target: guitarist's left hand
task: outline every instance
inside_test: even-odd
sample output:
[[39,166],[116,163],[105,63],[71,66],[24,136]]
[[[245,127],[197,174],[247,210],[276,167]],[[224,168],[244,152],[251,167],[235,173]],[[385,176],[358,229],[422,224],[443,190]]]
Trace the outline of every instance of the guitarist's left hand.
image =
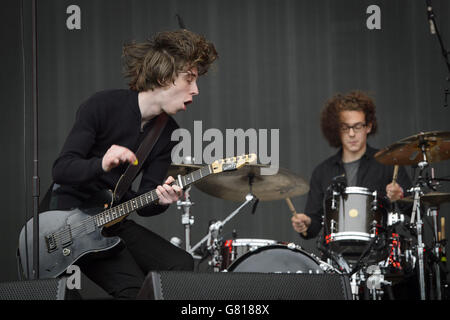
[[166,180],[162,186],[161,185],[157,186],[156,191],[157,194],[159,198],[159,202],[157,202],[161,205],[168,205],[179,200],[183,193],[183,191],[179,186],[175,185],[171,186],[171,184],[176,180],[171,176],[169,176]]

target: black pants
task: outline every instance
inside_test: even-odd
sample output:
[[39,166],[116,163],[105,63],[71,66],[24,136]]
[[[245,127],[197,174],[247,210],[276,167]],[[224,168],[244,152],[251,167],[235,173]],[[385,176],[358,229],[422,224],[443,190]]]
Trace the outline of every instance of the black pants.
[[97,258],[93,257],[82,260],[78,263],[83,273],[112,296],[117,299],[135,299],[149,271],[172,270],[178,270],[193,271],[194,267],[194,261],[191,255],[184,250],[175,246],[163,238],[131,220],[126,220],[116,226],[106,229],[105,234],[111,236],[113,235],[118,236],[122,239],[121,247],[113,253],[105,257]]

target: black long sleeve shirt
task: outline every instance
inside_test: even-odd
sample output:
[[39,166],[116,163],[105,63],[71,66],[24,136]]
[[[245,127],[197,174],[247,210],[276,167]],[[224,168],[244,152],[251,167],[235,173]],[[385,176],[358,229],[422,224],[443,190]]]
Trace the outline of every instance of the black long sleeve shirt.
[[[342,148],[336,154],[330,157],[321,163],[314,169],[310,182],[310,187],[305,208],[305,214],[311,218],[311,224],[308,229],[306,238],[302,235],[306,240],[314,237],[321,231],[324,212],[323,201],[327,194],[327,190],[336,176],[344,175],[345,171],[342,160]],[[357,174],[357,186],[366,188],[373,192],[376,191],[379,197],[386,197],[386,185],[392,182],[394,166],[390,166],[384,165],[375,160],[374,155],[378,150],[367,145],[367,150],[360,160],[360,164]],[[403,188],[404,192],[411,187],[411,181],[404,167],[399,167],[397,182]],[[399,209],[407,209],[406,206]]]
[[[118,180],[126,169],[128,163],[122,164],[108,172],[104,172],[102,168],[102,158],[109,148],[114,144],[122,146],[136,152],[141,142],[155,122],[156,117],[151,120],[141,129],[142,120],[138,102],[138,92],[124,89],[98,91],[80,106],[77,112],[75,122],[66,140],[59,157],[55,160],[52,173],[54,182],[61,186],[57,189],[58,209],[65,209],[77,207],[100,190],[107,189],[113,190]],[[142,177],[137,193],[130,189],[122,198],[121,202],[126,201],[151,190],[163,182],[171,161],[171,151],[177,142],[171,141],[171,134],[178,126],[174,119],[170,117],[157,142],[141,167]],[[138,215],[148,216],[164,212],[168,206],[153,204],[137,211]]]

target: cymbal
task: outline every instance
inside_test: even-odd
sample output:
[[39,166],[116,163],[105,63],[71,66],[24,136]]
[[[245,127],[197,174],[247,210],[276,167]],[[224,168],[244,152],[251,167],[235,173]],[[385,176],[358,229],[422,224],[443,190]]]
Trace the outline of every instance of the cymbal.
[[175,178],[179,175],[185,175],[190,173],[196,170],[201,168],[201,166],[200,165],[188,164],[176,164],[172,163],[169,167],[167,174],[167,177],[171,176]]
[[[429,205],[439,205],[446,202],[450,202],[450,193],[434,192],[430,192],[426,194],[425,194],[420,197],[420,201],[425,203]],[[400,201],[409,202],[413,202],[414,200],[414,195],[412,195],[399,200]]]
[[309,185],[302,178],[286,169],[280,167],[277,174],[271,175],[261,175],[260,169],[268,166],[256,164],[254,165],[247,165],[237,170],[223,172],[206,177],[195,184],[196,188],[212,196],[227,200],[239,202],[245,200],[245,196],[250,192],[250,182],[252,182],[251,191],[260,201],[269,201],[278,200],[301,195],[309,192]]
[[450,132],[431,131],[431,132],[423,133],[423,132],[403,139],[377,152],[374,157],[379,162],[386,165],[414,165],[424,160],[421,147],[422,143],[425,149],[426,159],[428,163],[437,162],[450,159]]

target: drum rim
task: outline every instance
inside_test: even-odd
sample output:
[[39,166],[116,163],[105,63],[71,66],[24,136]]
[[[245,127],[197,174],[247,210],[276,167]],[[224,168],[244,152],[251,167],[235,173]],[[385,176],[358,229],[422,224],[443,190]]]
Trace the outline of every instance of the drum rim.
[[368,195],[372,196],[373,195],[373,191],[370,191],[370,189],[363,187],[351,186],[345,188],[345,194],[359,194]]
[[334,233],[330,234],[330,238],[332,242],[342,241],[355,240],[368,242],[369,241],[374,237],[367,233],[361,232],[354,232],[348,231],[350,232],[346,232]]
[[291,243],[286,245],[278,243],[277,244],[269,245],[260,247],[254,250],[246,252],[246,253],[239,257],[229,265],[226,269],[227,273],[229,271],[233,271],[232,268],[239,262],[248,256],[258,253],[258,252],[272,248],[282,248],[287,249],[293,251],[298,251],[305,254],[305,255],[316,263],[319,268],[321,268],[321,263],[323,262],[314,255],[313,254],[308,252],[299,246],[297,245],[289,247]]
[[[269,242],[272,244],[277,244],[278,242],[278,241],[271,239],[266,239],[248,238],[236,238],[238,239],[233,239],[232,242],[233,245],[237,244],[240,245],[245,244],[249,245],[256,244],[260,244],[264,243]],[[247,242],[243,241],[246,240],[247,240]]]

